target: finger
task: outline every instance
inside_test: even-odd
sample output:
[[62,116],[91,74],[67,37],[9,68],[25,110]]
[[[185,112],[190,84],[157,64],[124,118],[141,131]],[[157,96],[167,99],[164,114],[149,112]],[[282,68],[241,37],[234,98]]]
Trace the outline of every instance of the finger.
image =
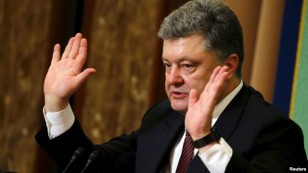
[[87,54],[87,40],[84,38],[83,38],[80,43],[80,48],[77,56],[76,59],[77,60],[81,61],[82,65],[83,64],[86,58]]
[[207,85],[205,90],[202,92],[202,96],[199,97],[203,98],[207,98],[200,101],[204,104],[206,103],[212,106],[214,106],[216,103],[221,91],[222,86],[228,73],[227,72],[227,68],[225,67],[220,67],[220,66],[215,68]]
[[51,64],[52,64],[59,61],[60,59],[60,46],[61,45],[57,44],[54,46],[54,51],[53,52]]
[[228,78],[232,77],[232,73],[228,70],[231,69],[227,66],[223,66],[223,71],[226,72],[227,72],[228,76],[227,75]]
[[80,42],[82,38],[82,34],[81,33],[77,33],[75,37],[75,39],[71,49],[69,53],[68,58],[75,59],[77,57],[80,47]]
[[209,80],[206,85],[204,89],[206,91],[208,91],[211,86],[215,81],[215,78],[221,68],[221,66],[217,66],[213,71]]
[[222,81],[223,83],[228,75],[228,67],[226,66],[222,66],[224,67],[220,68],[217,74],[218,75],[216,75],[214,80],[216,85],[220,85]]
[[87,52],[87,41],[86,39],[82,39],[80,45],[79,53],[78,54],[76,58],[76,64],[75,68],[76,67],[78,71],[81,71],[83,67],[86,60]]
[[62,59],[68,58],[69,52],[70,52],[75,39],[73,36],[72,39],[71,37],[62,55]]
[[215,90],[214,88],[221,84],[221,82],[225,81],[221,79],[222,75],[223,74],[227,71],[227,67],[225,66],[221,66],[218,68],[216,68],[211,76],[210,83],[211,84],[208,89],[209,90]]
[[228,70],[227,72],[228,68],[228,67],[225,66],[221,68],[218,73],[216,77],[215,78],[215,83],[213,85],[211,89],[212,92],[211,93],[215,94],[215,92],[217,97],[218,95],[218,93],[221,92],[221,88],[223,88],[223,86],[229,75]]
[[214,83],[216,78],[221,70],[223,68],[221,66],[217,66],[213,71],[213,73],[212,73],[209,81],[211,82],[209,83]]
[[189,93],[189,95],[188,108],[192,107],[198,100],[198,95],[196,90],[195,89],[191,89]]

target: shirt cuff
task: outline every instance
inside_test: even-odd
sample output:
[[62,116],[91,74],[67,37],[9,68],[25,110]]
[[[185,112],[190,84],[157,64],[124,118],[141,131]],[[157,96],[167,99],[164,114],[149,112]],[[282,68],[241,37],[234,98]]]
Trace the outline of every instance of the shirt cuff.
[[75,120],[75,118],[72,110],[70,104],[68,104],[68,105],[64,110],[57,112],[46,112],[45,107],[43,110],[45,120],[47,128],[49,138],[52,139],[58,136],[59,136],[65,132],[70,128],[71,128]]
[[211,172],[220,173],[224,173],[227,166],[231,158],[233,151],[232,149],[223,138],[220,138],[219,143],[220,144],[216,144],[213,146],[207,151],[201,154],[198,154],[202,161],[208,169]]

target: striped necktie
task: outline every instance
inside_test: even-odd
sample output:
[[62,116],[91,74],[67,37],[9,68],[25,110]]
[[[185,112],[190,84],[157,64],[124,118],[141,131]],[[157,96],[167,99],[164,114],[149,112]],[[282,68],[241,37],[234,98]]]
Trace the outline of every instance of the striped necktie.
[[192,139],[189,133],[187,131],[186,134],[182,151],[179,162],[177,168],[176,173],[186,173],[193,157],[194,147],[192,141]]

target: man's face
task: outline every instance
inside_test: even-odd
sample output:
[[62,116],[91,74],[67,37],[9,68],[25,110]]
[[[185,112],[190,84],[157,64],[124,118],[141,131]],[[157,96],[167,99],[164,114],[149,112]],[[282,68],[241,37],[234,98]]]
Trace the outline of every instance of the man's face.
[[163,47],[163,52],[162,59],[165,66],[165,89],[168,97],[171,103],[172,108],[176,111],[183,113],[187,112],[188,105],[189,93],[191,89],[196,89],[199,95],[201,94],[210,77],[212,72],[219,64],[219,62],[212,52],[205,51],[203,42],[204,42],[203,36],[197,35],[192,35],[190,36],[176,39],[164,40]]

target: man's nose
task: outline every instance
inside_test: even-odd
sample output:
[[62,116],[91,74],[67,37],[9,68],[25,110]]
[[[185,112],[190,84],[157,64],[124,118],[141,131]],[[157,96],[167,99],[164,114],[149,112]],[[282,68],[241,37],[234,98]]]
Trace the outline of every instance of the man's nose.
[[183,79],[181,75],[181,72],[179,68],[174,67],[174,68],[171,69],[169,74],[168,72],[167,75],[167,79],[166,79],[168,83],[168,84],[172,85],[176,84],[180,84],[183,83]]

